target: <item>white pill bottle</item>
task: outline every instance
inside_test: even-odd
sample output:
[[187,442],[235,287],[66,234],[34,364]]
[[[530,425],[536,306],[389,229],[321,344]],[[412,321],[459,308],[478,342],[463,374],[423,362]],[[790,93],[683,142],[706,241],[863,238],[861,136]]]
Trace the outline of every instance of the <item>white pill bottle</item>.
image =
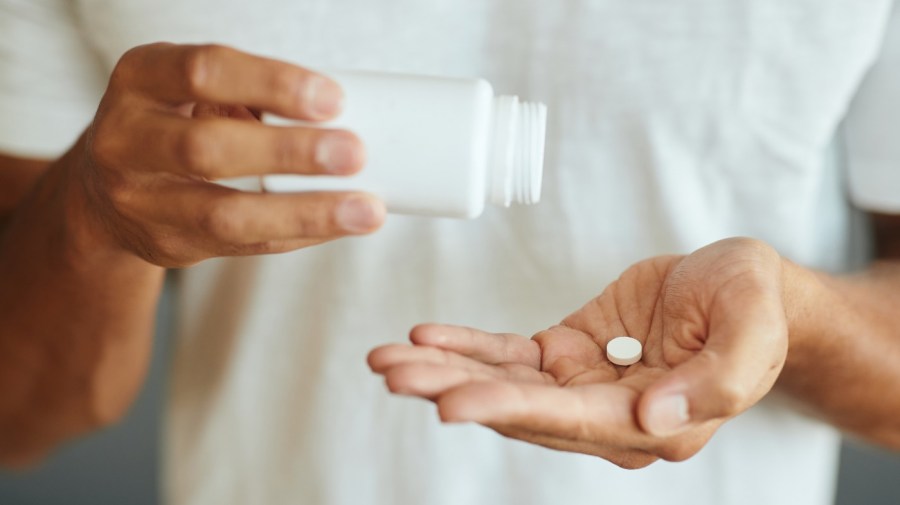
[[[262,177],[264,191],[277,192],[352,190],[367,191],[383,199],[389,212],[441,217],[474,218],[483,212],[486,202],[507,207],[512,203],[533,204],[540,199],[547,111],[543,104],[518,101],[516,96],[495,96],[491,85],[484,80],[420,76],[358,71],[326,71],[343,87],[345,98],[343,112],[336,120],[314,126],[346,129],[358,135],[366,146],[366,165],[360,174],[348,177],[273,175]],[[277,125],[294,125],[302,123],[268,115],[264,121]]]

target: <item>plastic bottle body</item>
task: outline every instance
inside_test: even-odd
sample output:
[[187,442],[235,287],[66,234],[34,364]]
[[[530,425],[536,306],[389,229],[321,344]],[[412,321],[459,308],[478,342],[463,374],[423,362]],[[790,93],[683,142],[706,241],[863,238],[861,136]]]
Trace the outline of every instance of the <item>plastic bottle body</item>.
[[[367,72],[326,72],[343,86],[345,97],[344,111],[336,120],[317,126],[348,129],[358,135],[366,145],[367,161],[363,172],[351,177],[274,175],[264,176],[262,183],[265,190],[275,192],[341,190],[361,190],[370,192],[382,198],[390,212],[434,216],[473,218],[481,214],[498,177],[494,168],[497,158],[506,156],[510,144],[505,143],[500,154],[494,144],[497,139],[497,103],[491,85],[483,80],[412,76]],[[295,124],[299,123],[267,115],[265,120],[272,124]],[[540,147],[542,159],[543,134],[541,129]]]

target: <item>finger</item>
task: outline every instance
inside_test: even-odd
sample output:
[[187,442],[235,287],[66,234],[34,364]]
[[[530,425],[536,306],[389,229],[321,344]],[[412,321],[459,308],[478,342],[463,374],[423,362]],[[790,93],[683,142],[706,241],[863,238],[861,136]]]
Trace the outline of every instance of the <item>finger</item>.
[[787,327],[779,288],[775,283],[761,282],[751,278],[734,283],[718,294],[710,312],[709,323],[709,336],[702,350],[683,364],[678,366],[647,389],[639,403],[638,414],[642,426],[647,432],[659,436],[668,436],[709,420],[730,418],[742,412],[757,402],[770,390],[783,366],[787,341]]
[[437,401],[441,418],[444,422],[475,422],[491,427],[500,427],[507,430],[519,430],[556,438],[619,447],[631,447],[642,449],[648,438],[639,431],[632,414],[638,394],[630,389],[611,385],[597,385],[574,388],[562,388],[544,385],[507,382],[488,382],[464,385],[450,390],[440,396]]
[[114,73],[114,81],[153,99],[174,105],[194,101],[244,105],[296,119],[323,120],[331,118],[340,112],[343,96],[340,86],[329,78],[303,68],[283,62],[248,54],[231,48],[217,45],[190,45],[152,44],[132,49],[122,58]]
[[563,388],[532,384],[507,382],[480,382],[464,384],[438,394],[436,400],[441,418],[445,422],[477,422],[504,435],[559,450],[596,455],[625,468],[641,468],[660,458],[670,461],[682,461],[692,456],[704,446],[721,422],[714,421],[701,424],[689,432],[666,438],[651,436],[641,430],[634,415],[641,381],[636,378],[628,385],[593,385],[574,388]]
[[541,362],[541,369],[554,375],[561,384],[566,384],[574,378],[587,372],[600,371],[611,380],[618,377],[619,373],[613,365],[606,360],[604,349],[597,341],[600,337],[563,325],[557,325],[536,334],[533,339],[542,350]]
[[207,103],[198,103],[193,107],[191,117],[196,118],[228,118],[255,122],[259,123],[259,116],[249,109],[240,105],[227,105]]
[[[228,120],[219,118],[187,119],[170,115],[158,114],[143,118],[142,123],[135,126],[135,143],[116,144],[106,160],[120,165],[140,163],[142,170],[197,176],[210,180],[277,173],[340,175],[348,175],[359,171],[365,163],[365,150],[361,141],[353,134],[347,131],[315,128],[266,126],[257,122]],[[135,156],[148,150],[147,139],[153,139],[152,148],[155,154]]]
[[391,344],[374,349],[368,356],[368,363],[373,372],[381,373],[392,367],[409,363],[422,363],[451,366],[469,369],[489,369],[491,366],[456,353],[435,347],[419,346],[413,346],[402,344]]
[[410,333],[410,340],[417,345],[425,345],[450,350],[488,364],[511,363],[518,363],[540,370],[541,362],[541,348],[536,342],[522,336],[511,334],[500,334],[490,333],[471,328],[447,325],[425,324],[414,327]]
[[228,251],[222,251],[220,256],[252,256],[284,253],[323,244],[341,238],[346,235],[340,236],[324,237],[283,240],[275,240],[240,246],[237,246]]
[[384,373],[386,385],[391,392],[404,395],[417,396],[428,399],[433,399],[449,389],[468,383],[495,381],[512,381],[536,383],[546,383],[553,380],[529,367],[521,365],[511,365],[507,367],[491,367],[487,366],[468,368],[419,362],[403,364],[389,368]]
[[624,469],[638,469],[646,467],[660,459],[660,457],[643,450],[626,448],[622,449],[605,445],[574,440],[557,438],[538,433],[521,430],[516,430],[498,426],[488,426],[493,430],[504,436],[555,450],[590,455],[602,458]]
[[465,383],[494,380],[495,375],[483,371],[443,365],[437,365],[425,363],[408,363],[410,364],[399,365],[386,370],[384,374],[386,385],[392,393],[431,399],[448,389]]
[[329,239],[342,236],[371,233],[380,227],[385,217],[384,205],[376,197],[361,193],[329,192],[288,194],[263,194],[242,192],[206,183],[170,185],[163,190],[146,192],[137,204],[136,214],[149,216],[161,226],[171,229],[171,233],[199,246],[216,255],[229,255],[240,254],[248,248],[253,249],[263,246],[279,246],[291,241],[306,239]]

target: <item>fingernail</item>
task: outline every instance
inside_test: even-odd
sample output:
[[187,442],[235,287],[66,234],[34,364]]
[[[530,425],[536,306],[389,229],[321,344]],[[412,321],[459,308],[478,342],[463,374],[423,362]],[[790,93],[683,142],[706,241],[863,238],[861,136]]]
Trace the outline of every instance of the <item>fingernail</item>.
[[339,205],[336,212],[336,219],[338,224],[345,230],[352,233],[366,233],[374,230],[380,225],[384,218],[385,210],[383,204],[377,200],[363,197],[354,197],[346,200]]
[[650,405],[646,425],[647,430],[653,435],[662,436],[671,435],[680,431],[686,426],[689,421],[689,408],[687,398],[681,394],[668,395],[658,399]]
[[329,173],[340,174],[349,174],[354,173],[360,169],[363,162],[362,148],[359,141],[354,137],[348,134],[339,132],[326,133],[318,142],[315,153],[315,163]]
[[337,115],[341,112],[343,104],[343,91],[335,82],[320,76],[311,76],[303,90],[304,98],[307,105],[308,111],[315,119],[328,119]]

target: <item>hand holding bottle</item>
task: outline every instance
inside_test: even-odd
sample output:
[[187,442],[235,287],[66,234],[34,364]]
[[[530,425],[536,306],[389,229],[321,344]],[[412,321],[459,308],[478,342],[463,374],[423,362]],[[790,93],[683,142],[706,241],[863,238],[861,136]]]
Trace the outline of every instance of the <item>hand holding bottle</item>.
[[348,175],[359,171],[364,163],[364,149],[358,137],[346,131],[301,127],[283,128],[264,125],[258,119],[260,111],[308,121],[328,120],[340,112],[343,91],[332,80],[293,65],[253,56],[226,47],[155,44],[132,49],[118,63],[94,122],[80,141],[83,145],[64,158],[66,177],[77,198],[72,199],[94,227],[92,238],[114,244],[156,265],[171,267],[188,265],[210,257],[284,252],[343,236],[371,232],[379,227],[385,215],[382,203],[368,194],[345,192],[278,195],[243,192],[216,185],[214,180],[274,173]]
[[379,228],[385,213],[379,199],[364,193],[344,192],[277,195],[237,191],[215,183],[219,179],[275,173],[348,175],[360,171],[365,157],[360,139],[348,132],[299,126],[285,129],[262,124],[258,118],[263,111],[313,122],[330,119],[341,111],[342,89],[331,80],[294,65],[252,56],[226,47],[156,44],[134,48],[119,60],[92,124],[64,156],[47,164],[30,192],[16,205],[0,242],[0,290],[3,351],[0,355],[0,432],[16,434],[0,445],[0,465],[23,465],[37,460],[62,441],[121,419],[139,390],[150,360],[156,307],[166,267],[182,267],[215,256],[260,254],[285,251]]

